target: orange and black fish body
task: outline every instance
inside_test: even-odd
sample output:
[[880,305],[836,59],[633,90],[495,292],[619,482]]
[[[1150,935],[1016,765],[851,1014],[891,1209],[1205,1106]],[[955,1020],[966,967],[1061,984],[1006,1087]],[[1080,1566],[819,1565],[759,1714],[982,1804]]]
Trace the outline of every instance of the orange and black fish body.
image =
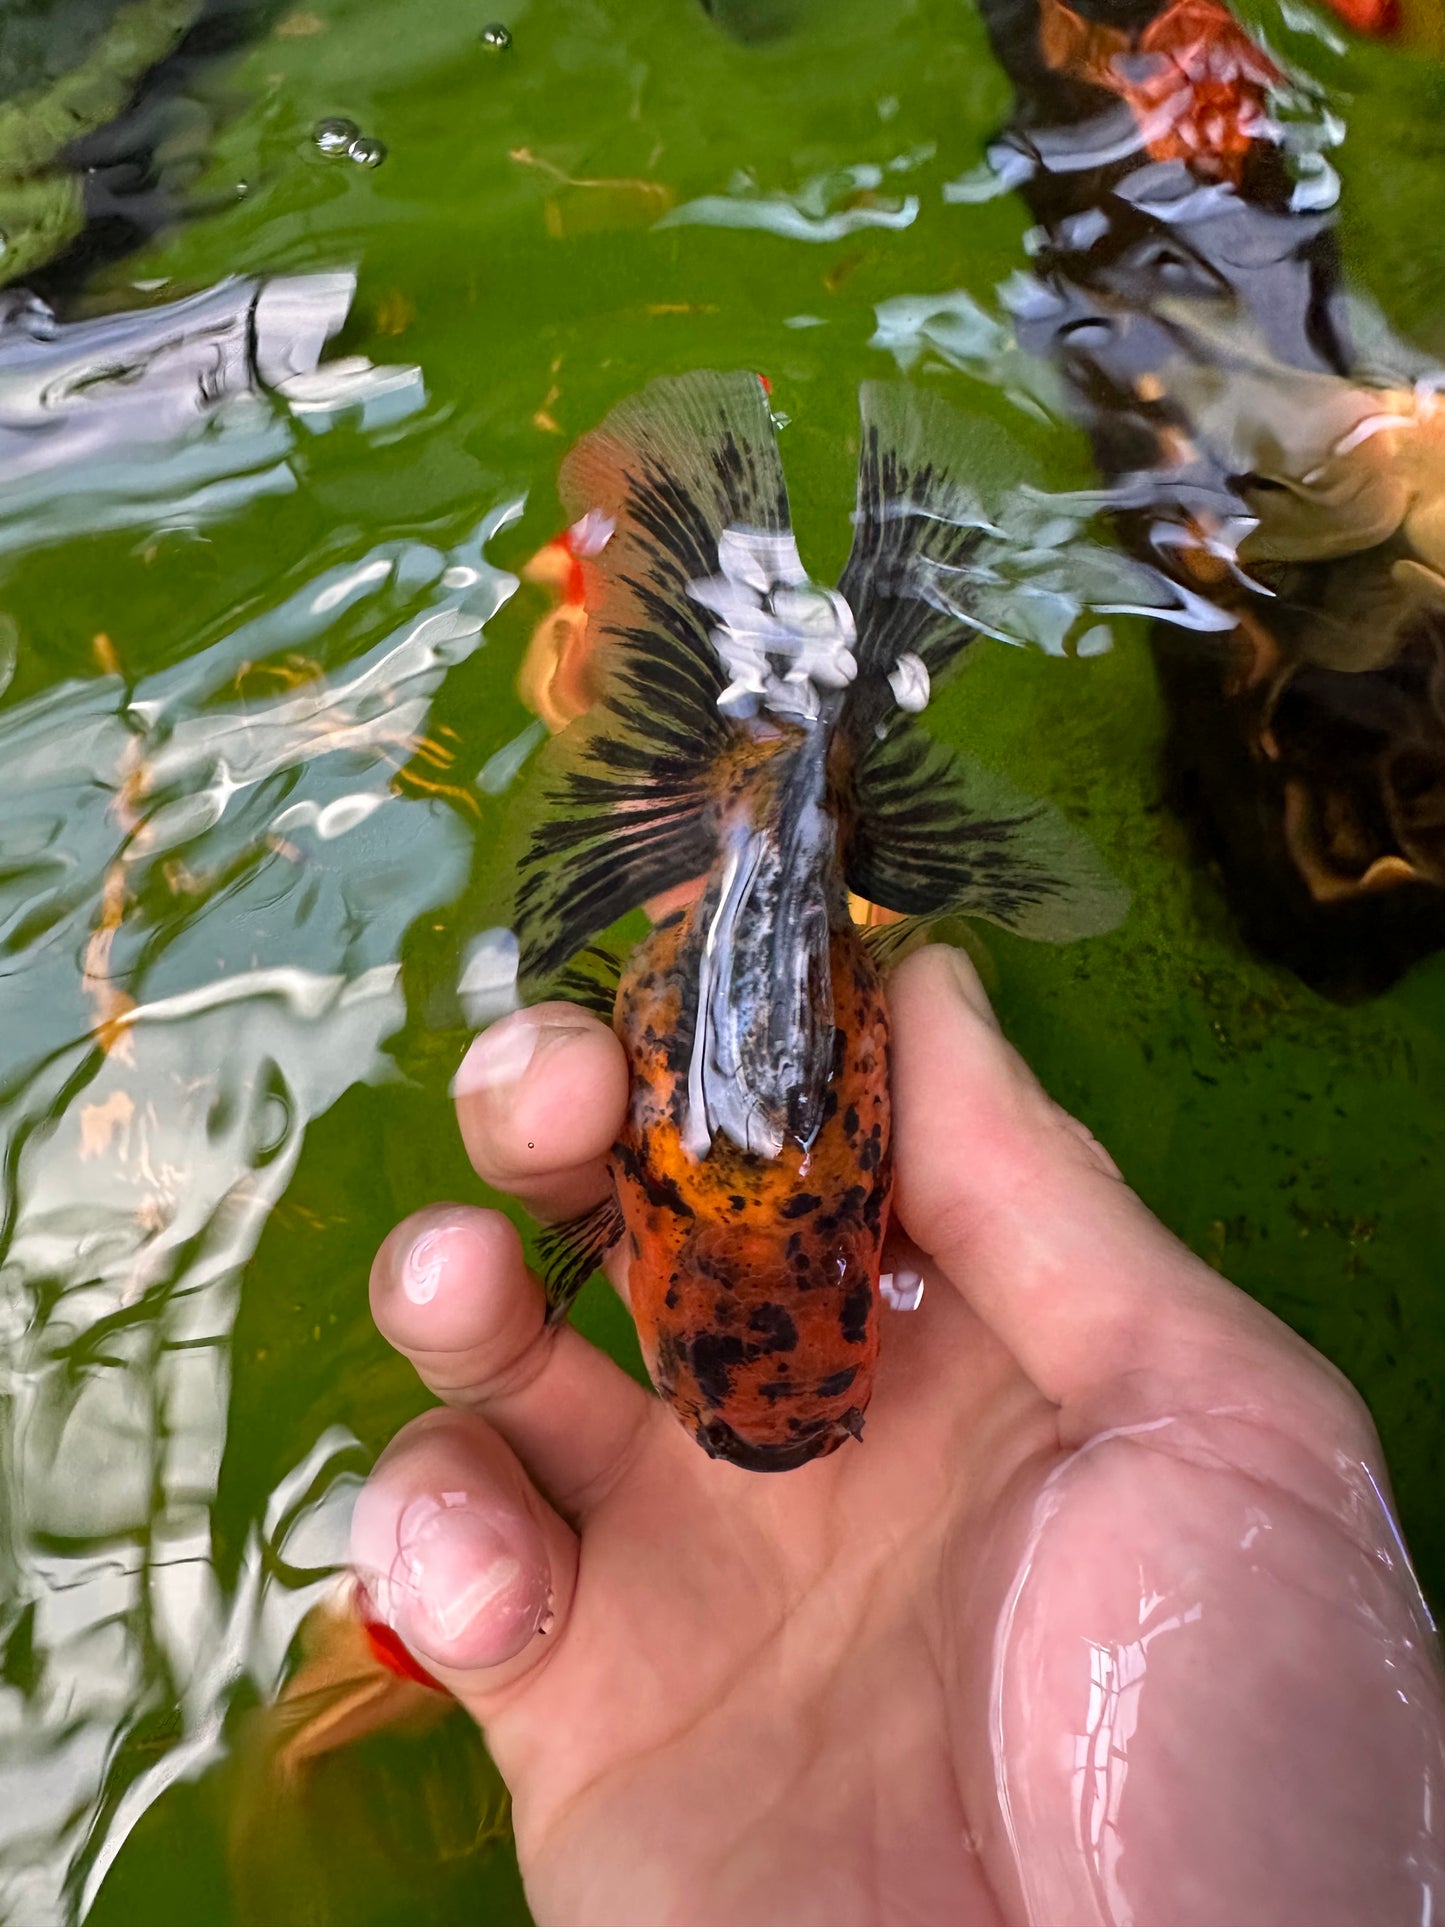
[[[796,894],[823,912],[799,987],[821,1036],[813,1061],[824,1074],[778,1093],[787,1128],[774,1155],[759,1155],[721,1131],[700,1158],[688,1146],[697,1061],[696,1013],[707,1008],[710,935],[718,928],[738,850],[773,841],[767,777],[748,798],[700,899],[660,924],[632,957],[619,986],[615,1019],[633,1073],[627,1122],[611,1159],[623,1225],[630,1301],[652,1380],[707,1452],[753,1470],[784,1470],[822,1455],[861,1431],[878,1357],[877,1283],[889,1201],[888,1019],[879,969],[848,914],[838,857],[838,819],[830,812],[811,876],[791,879]],[[744,984],[748,959],[764,955],[773,936],[766,903],[734,927],[742,960],[732,1002],[768,998],[772,983]],[[807,747],[784,746],[774,760],[807,759]],[[764,1115],[757,1132],[769,1147],[779,1135]],[[768,1033],[766,1019],[751,1025],[754,1035]]]
[[548,1293],[559,1316],[602,1254],[620,1244],[642,1347],[655,1386],[707,1452],[750,1470],[789,1470],[861,1434],[879,1351],[877,1284],[889,1203],[888,1022],[878,964],[848,912],[850,891],[908,917],[972,911],[1033,935],[1070,936],[1110,926],[1123,906],[1083,843],[1040,806],[977,796],[960,759],[925,736],[917,719],[933,684],[973,636],[965,602],[982,516],[966,483],[967,431],[941,402],[905,388],[865,387],[855,547],[836,591],[808,580],[792,537],[774,424],[757,376],[703,374],[661,380],[617,408],[567,459],[560,483],[569,511],[589,521],[583,598],[603,697],[546,747],[518,854],[514,901],[524,984],[570,991],[558,974],[608,924],[640,904],[691,885],[688,906],[659,923],[624,969],[610,1008],[632,1070],[628,1118],[610,1159],[616,1194],[584,1218],[544,1237]]
[[1237,183],[1255,142],[1268,135],[1267,95],[1284,84],[1284,73],[1250,38],[1220,0],[1172,0],[1143,25],[1137,24],[1137,10],[1118,10],[1133,22],[1128,27],[1085,16],[1061,0],[1039,0],[1039,45],[1045,64],[1055,74],[1105,90],[1126,102],[1135,118],[1144,151],[1156,161],[1180,161],[1198,173]]

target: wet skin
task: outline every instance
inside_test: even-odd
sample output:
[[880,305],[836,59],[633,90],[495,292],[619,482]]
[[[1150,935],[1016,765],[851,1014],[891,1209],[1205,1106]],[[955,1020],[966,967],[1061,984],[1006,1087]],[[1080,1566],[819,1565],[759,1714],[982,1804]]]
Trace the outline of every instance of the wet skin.
[[[774,1478],[707,1459],[661,1405],[569,1327],[545,1331],[542,1294],[505,1219],[476,1207],[438,1207],[399,1226],[378,1257],[371,1291],[378,1322],[447,1405],[399,1435],[358,1504],[353,1547],[402,1635],[480,1721],[514,1795],[519,1860],[540,1922],[939,1923],[1014,1921],[1416,1921],[1442,1901],[1442,1688],[1437,1652],[1395,1531],[1375,1429],[1352,1389],[1297,1337],[1183,1250],[1128,1191],[1099,1147],[1049,1100],[1000,1034],[967,964],[937,949],[910,958],[892,977],[895,1216],[929,1282],[917,1313],[887,1311],[866,1442]],[[628,1097],[625,1057],[608,1027],[556,1004],[510,1018],[474,1048],[459,1079],[459,1120],[478,1172],[545,1215],[569,1215],[601,1196]]]

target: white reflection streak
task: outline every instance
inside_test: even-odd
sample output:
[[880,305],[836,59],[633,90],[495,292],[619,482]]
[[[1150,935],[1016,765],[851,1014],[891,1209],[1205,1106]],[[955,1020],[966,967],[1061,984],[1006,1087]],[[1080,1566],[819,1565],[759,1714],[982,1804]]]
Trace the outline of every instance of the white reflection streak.
[[[133,1824],[157,1794],[214,1758],[231,1689],[248,1665],[269,1690],[314,1587],[259,1581],[253,1544],[234,1594],[222,1594],[211,1565],[210,1521],[230,1395],[230,1339],[242,1273],[297,1166],[309,1122],[388,1064],[381,1045],[405,1015],[395,945],[407,919],[454,888],[447,868],[462,833],[452,813],[394,796],[391,778],[450,667],[471,653],[516,581],[485,561],[485,543],[522,505],[502,503],[448,557],[413,543],[386,544],[150,681],[125,709],[118,679],[63,686],[6,717],[0,813],[26,863],[14,896],[17,914],[65,894],[59,941],[32,947],[9,986],[14,1081],[0,1118],[12,1151],[13,1232],[0,1271],[0,1319],[12,1341],[0,1377],[8,1402],[0,1470],[8,1606],[33,1605],[43,1674],[29,1693],[0,1683],[0,1836],[13,1841],[0,1872],[0,1913],[39,1926],[69,1917],[78,1886],[88,1907]],[[255,917],[234,960],[224,954],[237,915],[211,915],[211,898],[131,985],[142,1002],[116,1016],[114,1047],[87,1071],[93,1045],[74,968],[116,860],[173,851],[267,777],[291,779],[283,808],[234,821],[223,857],[264,845],[283,821],[317,852],[368,820],[379,824],[364,848],[325,857],[336,890],[354,890],[405,858],[426,882],[391,902],[396,928],[369,914],[365,949],[340,919]],[[224,702],[244,664],[278,662],[344,606],[381,591],[412,601],[401,625],[358,662],[257,708]],[[180,1691],[182,1739],[128,1783],[137,1762],[116,1749],[159,1687],[147,1627]],[[138,842],[112,807],[116,773],[140,767],[167,795]],[[345,1557],[336,1483],[293,1524],[313,1542],[311,1568]],[[116,1321],[90,1370],[75,1374],[76,1346],[100,1323],[151,1291],[142,1317]],[[66,1546],[57,1554],[30,1543],[37,1530]],[[274,902],[275,881],[263,881],[256,911]],[[436,585],[450,563],[468,577]]]
[[[240,1560],[238,1584],[226,1610],[207,1561],[196,1568],[207,1583],[205,1605],[221,1629],[207,1646],[194,1641],[172,1655],[182,1687],[188,1733],[134,1780],[119,1800],[83,1883],[78,1913],[83,1921],[129,1834],[153,1802],[178,1781],[195,1777],[224,1752],[223,1726],[230,1695],[243,1677],[251,1676],[267,1697],[277,1690],[286,1653],[307,1610],[330,1587],[329,1577],[291,1591],[265,1572],[260,1536],[253,1531]],[[321,1500],[308,1506],[307,1499],[332,1462],[358,1452],[357,1440],[341,1427],[329,1427],[297,1466],[281,1479],[268,1499],[263,1529],[266,1542],[294,1559],[293,1539],[301,1538],[307,1566],[341,1566],[345,1561],[350,1510],[357,1482],[344,1474],[334,1477]],[[166,1566],[153,1569],[152,1584],[165,1586]],[[199,1652],[201,1663],[187,1667]]]
[[[1110,1647],[1090,1642],[1090,1686],[1084,1733],[1076,1736],[1073,1781],[1076,1843],[1099,1897],[1102,1916],[1116,1927],[1133,1927],[1133,1914],[1118,1878],[1122,1843],[1119,1828],[1120,1810],[1126,1782],[1128,1745],[1136,1730],[1141,1690],[1146,1677],[1148,1648],[1159,1635],[1199,1621],[1204,1609],[1197,1603],[1154,1624],[1136,1640]],[[1141,1601],[1141,1622],[1158,1601]]]
[[1029,1922],[1045,1922],[1050,1916],[1038,1888],[1038,1857],[1024,1850],[1009,1769],[1013,1747],[1005,1710],[1005,1689],[1019,1608],[1032,1577],[1033,1563],[1046,1529],[1060,1505],[1059,1485],[1087,1453],[1113,1440],[1143,1436],[1170,1427],[1175,1421],[1168,1416],[1136,1426],[1112,1428],[1095,1436],[1048,1474],[1036,1502],[1028,1539],[1019,1560],[1019,1568],[1002,1609],[994,1638],[989,1693],[989,1730],[996,1797]]

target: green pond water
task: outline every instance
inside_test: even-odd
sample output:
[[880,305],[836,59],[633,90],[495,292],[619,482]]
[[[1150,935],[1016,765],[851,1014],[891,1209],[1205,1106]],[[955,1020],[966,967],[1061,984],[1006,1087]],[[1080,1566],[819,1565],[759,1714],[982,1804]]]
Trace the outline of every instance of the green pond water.
[[[357,269],[352,316],[330,351],[421,371],[401,410],[318,428],[278,413],[215,472],[241,479],[201,504],[185,480],[139,460],[72,512],[53,501],[0,540],[0,912],[0,1124],[6,1148],[0,1283],[0,1917],[20,1923],[515,1922],[527,1917],[490,1766],[462,1720],[337,1754],[246,1835],[239,1741],[344,1542],[345,1510],[372,1457],[428,1401],[370,1326],[365,1285],[372,1252],[398,1217],[432,1199],[480,1195],[455,1138],[446,1087],[469,1034],[457,993],[529,719],[512,686],[541,598],[512,572],[561,525],[555,470],[568,441],[654,374],[708,366],[760,368],[772,381],[800,546],[814,576],[832,581],[849,545],[859,381],[898,372],[876,335],[879,303],[964,292],[980,349],[897,351],[962,410],[1007,423],[1049,487],[1089,486],[1088,448],[1046,407],[1050,378],[1009,350],[996,289],[1026,264],[1027,213],[1013,196],[955,205],[942,189],[978,166],[1010,97],[965,0],[816,0],[784,37],[744,45],[687,0],[546,0],[479,11],[453,0],[313,0],[194,83],[212,133],[193,191],[201,216],[94,275],[69,312],[132,307],[237,274]],[[1427,962],[1374,1002],[1345,1009],[1250,955],[1162,799],[1161,716],[1142,623],[1116,619],[1111,652],[1078,659],[987,643],[938,705],[942,731],[1082,820],[1134,894],[1129,921],[1108,939],[1054,951],[987,932],[975,949],[1008,1031],[1176,1232],[1335,1359],[1371,1402],[1426,1590],[1445,1597],[1441,1160],[1445,1103],[1445,958]],[[1297,8],[1255,18],[1319,79],[1350,134],[1338,153],[1347,272],[1400,332],[1445,355],[1445,233],[1438,212],[1445,76],[1409,53],[1332,46]],[[387,146],[375,169],[319,154],[310,130],[342,114]],[[582,1326],[635,1364],[627,1318],[596,1283],[579,1308]],[[99,1004],[118,987],[141,1008],[109,1055],[93,1039]],[[725,196],[741,226],[659,216]],[[494,17],[514,34],[504,54],[478,41]]]

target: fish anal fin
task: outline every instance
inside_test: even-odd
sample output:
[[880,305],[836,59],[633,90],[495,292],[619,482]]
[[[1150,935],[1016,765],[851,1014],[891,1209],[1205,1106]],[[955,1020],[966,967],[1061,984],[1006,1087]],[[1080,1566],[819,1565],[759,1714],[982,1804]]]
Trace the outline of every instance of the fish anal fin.
[[616,1194],[612,1193],[585,1213],[545,1228],[537,1242],[537,1256],[547,1298],[549,1324],[564,1320],[581,1288],[621,1236],[625,1227]]

